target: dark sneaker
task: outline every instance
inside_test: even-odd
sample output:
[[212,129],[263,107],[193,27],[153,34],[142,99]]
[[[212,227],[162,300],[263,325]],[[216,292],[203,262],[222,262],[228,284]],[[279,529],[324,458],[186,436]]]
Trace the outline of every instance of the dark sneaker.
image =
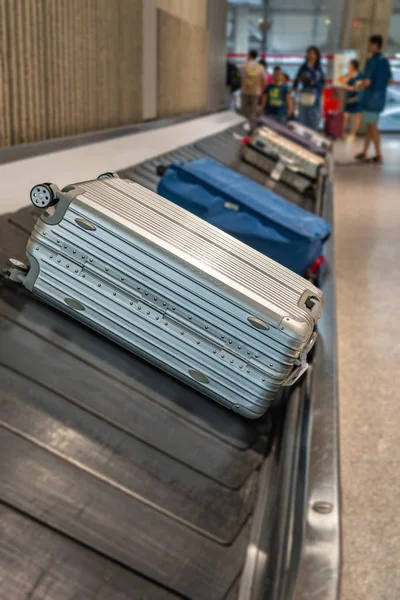
[[355,155],[355,159],[363,162],[368,160],[367,159],[366,154],[364,152],[358,153],[360,154]]

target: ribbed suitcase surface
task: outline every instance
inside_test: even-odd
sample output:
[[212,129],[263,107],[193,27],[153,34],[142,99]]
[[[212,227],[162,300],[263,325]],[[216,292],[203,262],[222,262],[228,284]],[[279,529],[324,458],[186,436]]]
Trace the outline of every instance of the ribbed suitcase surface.
[[294,133],[308,142],[327,153],[332,151],[332,141],[328,137],[321,133],[305,126],[297,121],[290,121],[287,126]]
[[[289,121],[286,125],[266,116],[261,116],[258,122],[259,126],[264,126],[274,131],[280,135],[305,148],[313,153],[325,158],[327,153],[331,150],[331,145],[322,144],[320,138],[324,138],[325,142],[329,142],[329,140],[323,136],[321,136],[312,130],[305,128],[297,122],[293,121]],[[310,135],[311,132],[316,135]]]
[[311,186],[310,180],[287,167],[280,170],[279,163],[279,157],[272,158],[272,153],[269,156],[264,153],[264,148],[257,146],[247,145],[242,148],[242,155],[243,161],[256,168],[262,172],[268,175],[270,179],[280,181],[286,185],[300,193],[304,194]]
[[139,185],[116,178],[71,185],[58,195],[59,201],[53,215],[43,214],[35,227],[27,247],[30,269],[26,276],[15,268],[12,275],[34,293],[124,346],[202,391],[207,395],[247,417],[256,418],[262,415],[282,385],[291,384],[306,367],[306,354],[315,338],[314,327],[322,311],[323,297],[321,292],[307,281],[226,234]]
[[325,159],[315,154],[293,142],[285,138],[274,131],[266,127],[257,128],[250,137],[249,146],[270,157],[274,157],[284,165],[299,175],[303,175],[312,180],[316,180],[319,176],[321,171],[326,165]]
[[290,202],[310,212],[314,212],[314,201],[312,195],[304,194],[299,192],[280,181],[276,181],[270,178],[269,175],[262,170],[245,161],[241,160],[238,164],[236,170],[241,174],[256,182]]

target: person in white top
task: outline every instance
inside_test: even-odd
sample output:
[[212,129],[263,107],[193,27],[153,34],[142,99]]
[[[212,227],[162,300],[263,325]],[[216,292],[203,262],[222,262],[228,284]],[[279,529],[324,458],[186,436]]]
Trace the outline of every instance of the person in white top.
[[249,52],[247,61],[241,67],[241,112],[249,121],[253,121],[256,119],[260,95],[260,90],[263,90],[265,86],[265,70],[263,66],[256,62],[258,54],[255,50]]

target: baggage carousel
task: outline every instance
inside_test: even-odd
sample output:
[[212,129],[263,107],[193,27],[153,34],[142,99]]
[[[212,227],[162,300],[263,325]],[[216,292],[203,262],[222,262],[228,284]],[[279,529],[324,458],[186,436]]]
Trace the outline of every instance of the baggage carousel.
[[[336,600],[339,580],[339,518],[336,360],[333,241],[327,244],[327,268],[322,283],[327,301],[311,368],[298,386],[281,396],[265,417],[257,421],[244,420],[47,305],[6,279],[0,280],[0,387],[1,409],[0,545],[1,599],[108,600],[189,598],[194,600],[297,599]],[[158,166],[177,160],[189,160],[207,155],[237,169],[242,127],[238,126],[127,169],[119,173],[155,190]],[[0,217],[0,267],[6,270],[9,257],[24,260],[25,245],[39,213],[31,207]],[[322,216],[332,222],[332,183],[325,188]],[[310,199],[288,198],[311,208]]]

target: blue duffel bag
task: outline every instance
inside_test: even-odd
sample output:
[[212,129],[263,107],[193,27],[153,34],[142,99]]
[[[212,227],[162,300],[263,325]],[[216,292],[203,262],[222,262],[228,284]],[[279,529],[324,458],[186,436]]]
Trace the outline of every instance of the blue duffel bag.
[[331,227],[321,218],[291,203],[264,187],[218,162],[206,157],[192,162],[171,165],[165,170],[158,187],[159,194],[250,246],[300,275],[305,275],[307,271],[323,253],[323,244],[331,232]]

